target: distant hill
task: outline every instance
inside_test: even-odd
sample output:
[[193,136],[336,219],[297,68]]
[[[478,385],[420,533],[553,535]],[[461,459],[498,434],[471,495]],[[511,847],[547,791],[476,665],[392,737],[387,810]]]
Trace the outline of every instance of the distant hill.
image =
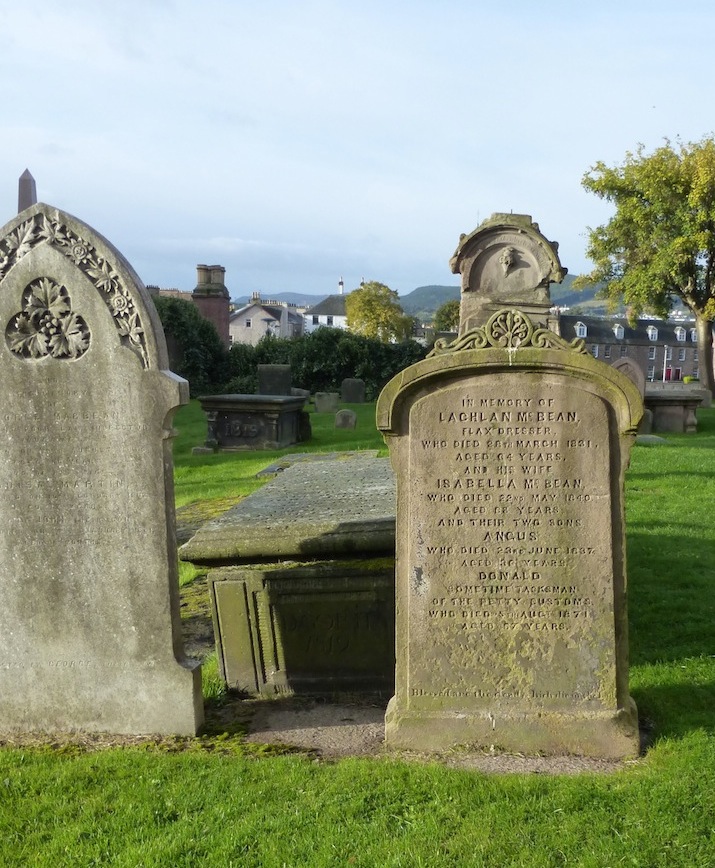
[[460,286],[453,286],[430,285],[417,288],[411,292],[400,297],[400,303],[405,313],[417,318],[421,322],[431,322],[435,312],[441,305],[447,301],[460,298]]
[[[459,286],[430,285],[417,288],[411,292],[400,297],[400,302],[405,312],[425,323],[431,322],[437,309],[445,302],[454,299],[459,299],[461,291]],[[566,275],[562,284],[552,284],[550,290],[552,302],[562,307],[577,308],[585,314],[598,315],[606,312],[605,300],[594,298],[599,287],[595,285],[579,290],[573,289],[574,275]]]
[[[409,293],[400,296],[400,304],[406,313],[424,323],[430,323],[437,309],[446,301],[460,298],[460,286],[427,285],[418,287]],[[569,307],[573,311],[591,315],[602,315],[606,313],[605,300],[595,298],[598,286],[589,286],[581,290],[573,290],[574,275],[567,275],[561,284],[552,284],[550,291],[553,303],[563,307]],[[263,295],[263,301],[271,300],[288,302],[303,307],[311,307],[325,299],[328,295],[313,295],[306,293],[283,292]],[[250,296],[241,296],[231,300],[237,308],[250,302]]]

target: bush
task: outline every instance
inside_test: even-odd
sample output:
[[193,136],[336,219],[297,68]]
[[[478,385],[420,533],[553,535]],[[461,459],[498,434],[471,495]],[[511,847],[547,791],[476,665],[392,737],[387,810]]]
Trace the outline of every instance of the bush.
[[229,352],[230,391],[240,391],[237,387],[244,384],[250,387],[246,392],[255,392],[258,364],[290,364],[294,385],[314,392],[338,390],[343,379],[353,377],[365,380],[367,400],[375,400],[386,382],[404,368],[425,357],[426,349],[412,340],[394,344],[387,344],[340,329],[323,327],[310,334],[293,339],[283,339],[267,336],[255,346],[235,344]]

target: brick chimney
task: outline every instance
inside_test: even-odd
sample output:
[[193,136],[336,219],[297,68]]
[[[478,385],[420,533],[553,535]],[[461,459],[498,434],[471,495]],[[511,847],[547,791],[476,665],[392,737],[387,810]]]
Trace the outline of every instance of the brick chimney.
[[230,345],[229,334],[230,295],[224,283],[225,268],[219,265],[210,265],[198,264],[197,269],[197,284],[192,293],[192,298],[194,303],[203,317],[213,323],[221,339],[227,347]]

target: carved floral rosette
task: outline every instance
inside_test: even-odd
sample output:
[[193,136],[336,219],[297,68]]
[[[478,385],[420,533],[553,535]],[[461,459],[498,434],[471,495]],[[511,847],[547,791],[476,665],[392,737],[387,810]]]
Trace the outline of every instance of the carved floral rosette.
[[[113,317],[121,342],[139,357],[144,367],[148,367],[148,356],[143,326],[131,293],[111,262],[101,256],[96,248],[62,223],[59,212],[55,210],[52,218],[43,213],[35,214],[0,241],[0,281],[15,264],[40,244],[46,243],[61,251],[87,276],[98,290]],[[11,319],[6,331],[6,337],[13,352],[25,358],[40,358],[47,355],[57,358],[76,358],[88,348],[89,332],[83,320],[70,310],[67,289],[45,278],[38,282],[49,281],[41,287],[34,283],[23,292],[23,311]],[[44,314],[38,317],[36,308],[44,306]],[[29,304],[34,316],[28,317],[27,304]]]
[[444,338],[437,341],[428,357],[465,350],[499,348],[511,351],[529,347],[540,349],[558,349],[586,353],[584,340],[577,338],[570,342],[548,329],[535,326],[525,313],[514,308],[507,308],[495,312],[483,327],[471,330],[451,342]]

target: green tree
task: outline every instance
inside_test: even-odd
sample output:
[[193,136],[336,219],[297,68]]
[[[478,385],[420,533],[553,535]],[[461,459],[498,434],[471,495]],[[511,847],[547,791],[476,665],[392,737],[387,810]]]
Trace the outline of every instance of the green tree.
[[445,302],[437,309],[434,316],[433,325],[436,331],[457,331],[459,326],[460,316],[460,302],[457,298]]
[[189,381],[191,396],[220,392],[229,376],[229,355],[213,324],[202,316],[192,302],[176,298],[155,296],[153,300],[163,325],[172,370]]
[[412,327],[412,318],[406,315],[399,303],[399,297],[396,291],[379,282],[372,281],[351,292],[346,298],[346,312],[348,329],[358,334],[385,342],[404,341],[410,336]]
[[669,142],[648,154],[640,144],[635,153],[628,152],[622,165],[610,168],[600,161],[586,173],[582,181],[584,188],[615,206],[615,215],[604,225],[589,230],[588,256],[595,264],[593,271],[579,282],[604,282],[602,293],[615,305],[621,300],[629,306],[632,318],[644,312],[666,317],[675,297],[680,298],[695,316],[701,377],[706,388],[713,390],[712,324],[715,317],[715,141],[709,137],[695,143]]

